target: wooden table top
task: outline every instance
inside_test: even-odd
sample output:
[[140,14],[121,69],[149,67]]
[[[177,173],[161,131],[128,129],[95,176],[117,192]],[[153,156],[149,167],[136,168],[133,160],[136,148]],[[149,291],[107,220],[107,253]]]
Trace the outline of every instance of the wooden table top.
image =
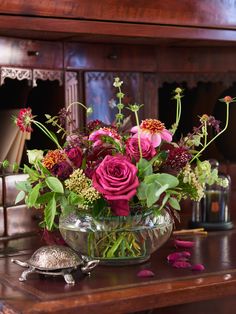
[[[37,274],[31,274],[27,281],[21,283],[18,279],[23,269],[11,262],[12,255],[24,261],[29,257],[33,250],[40,246],[39,238],[35,236],[10,241],[6,243],[1,243],[0,250],[0,313],[91,313],[129,313],[205,300],[215,299],[236,294],[236,230],[227,231],[209,232],[207,236],[195,236],[191,238],[195,241],[195,246],[191,249],[192,255],[191,260],[193,264],[200,263],[204,264],[206,269],[202,272],[198,272],[187,269],[177,269],[168,264],[166,259],[167,255],[177,250],[173,245],[173,237],[164,246],[154,253],[149,261],[143,264],[130,266],[99,266],[93,270],[91,276],[82,276],[77,272],[77,280],[74,286],[67,285],[62,277],[44,277]],[[138,278],[137,273],[143,269],[150,269],[155,273],[155,277],[145,278]],[[14,248],[19,250],[15,253]]]

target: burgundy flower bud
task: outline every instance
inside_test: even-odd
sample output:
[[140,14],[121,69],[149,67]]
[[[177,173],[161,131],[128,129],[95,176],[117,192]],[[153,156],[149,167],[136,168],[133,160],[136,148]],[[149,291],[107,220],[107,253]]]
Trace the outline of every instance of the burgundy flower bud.
[[65,161],[59,163],[54,165],[51,170],[51,173],[59,178],[59,179],[64,180],[68,178],[73,171],[73,168]]
[[83,158],[82,154],[82,150],[78,147],[73,147],[71,148],[67,150],[66,149],[66,153],[69,159],[73,163],[75,167],[79,168],[81,166],[82,162],[82,158]]

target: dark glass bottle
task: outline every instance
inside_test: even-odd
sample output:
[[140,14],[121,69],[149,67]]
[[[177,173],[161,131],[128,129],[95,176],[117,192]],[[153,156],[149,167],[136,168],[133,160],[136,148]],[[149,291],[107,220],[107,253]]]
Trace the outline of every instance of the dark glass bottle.
[[[231,185],[231,181],[229,176],[222,173],[218,172],[218,177],[229,182],[226,187],[217,184],[211,185],[206,185],[205,190],[205,195],[200,202],[194,202],[193,207],[192,216],[192,220],[189,227],[203,227],[207,230],[221,230],[230,229],[233,227],[233,223],[230,220],[230,214],[229,205]],[[214,160],[210,160],[211,165],[212,169],[218,169],[219,165],[218,161]]]

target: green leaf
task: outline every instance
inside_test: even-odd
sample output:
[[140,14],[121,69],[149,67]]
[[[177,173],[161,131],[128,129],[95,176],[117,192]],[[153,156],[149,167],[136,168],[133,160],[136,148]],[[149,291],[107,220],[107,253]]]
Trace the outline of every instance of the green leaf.
[[148,185],[143,182],[141,182],[137,190],[137,196],[139,200],[145,200],[146,198],[146,192]]
[[31,168],[26,165],[24,165],[24,169],[23,171],[29,175],[31,181],[37,181],[39,179],[39,175],[38,171],[35,170]]
[[149,184],[147,190],[146,194],[147,198],[147,204],[148,208],[150,207],[158,201],[160,197],[160,195],[168,189],[168,185],[167,184],[160,187],[160,185],[158,184],[152,183],[154,184]]
[[153,173],[152,164],[152,163],[147,160],[143,158],[142,158],[138,161],[137,165],[138,171],[138,176],[140,177],[144,177],[152,174]]
[[168,193],[166,193],[162,201],[161,208],[161,209],[165,206],[168,201],[170,197],[170,194]]
[[24,201],[25,195],[26,195],[24,191],[20,191],[17,195],[15,200],[15,204],[16,204],[22,201],[23,199]]
[[37,203],[42,204],[47,204],[50,200],[54,194],[54,192],[47,192],[43,194],[38,196]]
[[46,206],[44,210],[44,219],[48,230],[51,230],[53,226],[54,221],[56,214],[56,205],[55,194],[53,193],[51,198]]
[[38,184],[34,186],[34,187],[29,193],[27,202],[29,206],[35,206],[37,201],[37,199],[39,195],[39,191],[42,186],[41,183],[38,183]]
[[176,210],[180,210],[180,208],[181,210],[180,205],[177,199],[173,197],[170,197],[169,199],[169,203],[171,207],[172,207]]
[[26,192],[29,192],[32,188],[31,184],[27,181],[17,181],[15,185],[18,190],[22,190]]
[[168,188],[174,188],[179,184],[179,180],[174,176],[166,173],[156,173],[158,174],[153,174],[147,177],[145,177],[145,183],[150,183],[157,182],[161,185],[168,185]]
[[68,200],[71,205],[77,205],[82,203],[83,199],[83,198],[76,193],[72,191],[71,191],[68,197]]
[[54,177],[47,177],[45,181],[48,187],[54,192],[63,194],[64,193],[64,189],[62,184],[58,178]]

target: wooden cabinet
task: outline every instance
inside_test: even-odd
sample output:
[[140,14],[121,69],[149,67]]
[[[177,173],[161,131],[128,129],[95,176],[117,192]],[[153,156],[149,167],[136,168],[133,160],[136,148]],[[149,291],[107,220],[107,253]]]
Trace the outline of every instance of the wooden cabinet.
[[25,68],[23,67],[38,69],[36,68],[53,69],[63,69],[63,52],[62,43],[58,42],[51,42],[32,40],[12,38],[8,38],[0,37],[0,65],[9,67],[10,66]]

